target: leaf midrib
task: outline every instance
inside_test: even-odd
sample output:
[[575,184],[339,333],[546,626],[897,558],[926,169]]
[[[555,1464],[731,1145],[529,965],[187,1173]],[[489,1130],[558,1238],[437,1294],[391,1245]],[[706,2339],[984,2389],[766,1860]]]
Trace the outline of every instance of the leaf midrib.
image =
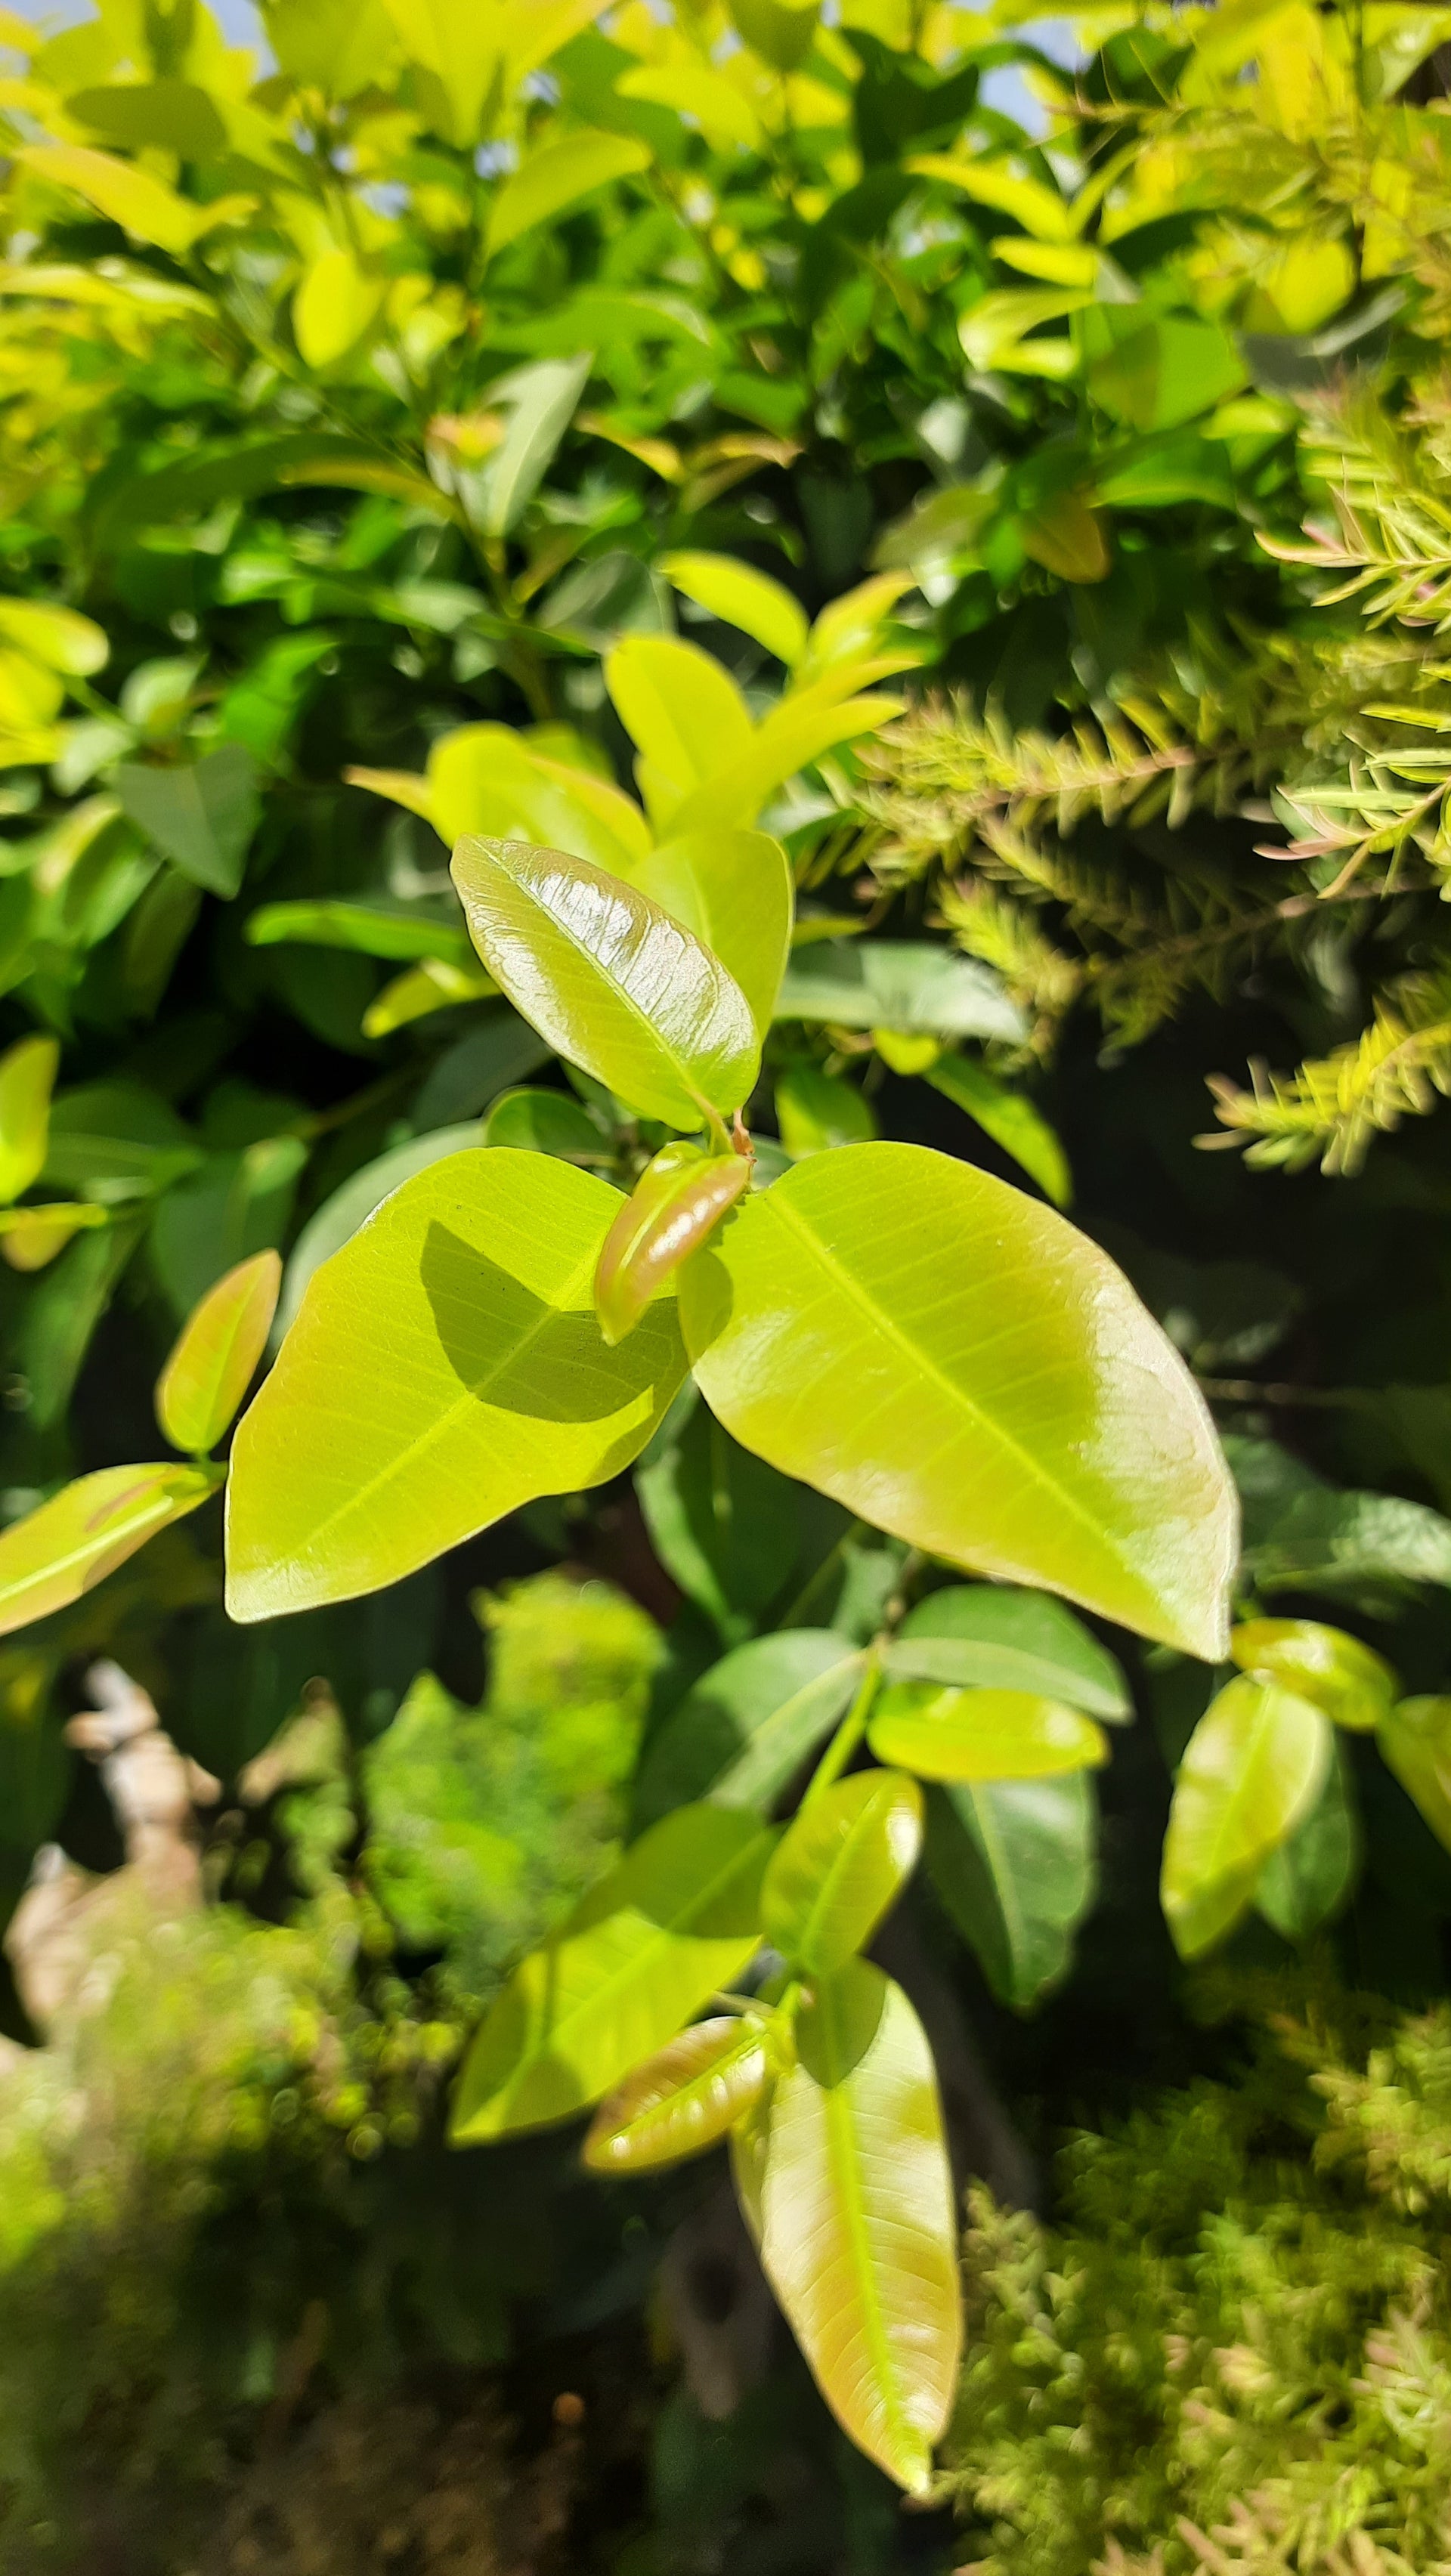
[[[198,1506],[215,1490],[220,1477],[211,1474],[199,1492],[183,1497],[160,1494],[144,1509],[138,1511],[130,1522],[121,1521],[21,1579],[0,1587],[0,1611],[40,1583],[49,1583],[80,1565],[93,1561],[121,1538],[132,1536],[152,1518],[163,1526],[167,1518],[181,1516],[186,1510]],[[167,1468],[167,1474],[173,1476],[206,1471]]]

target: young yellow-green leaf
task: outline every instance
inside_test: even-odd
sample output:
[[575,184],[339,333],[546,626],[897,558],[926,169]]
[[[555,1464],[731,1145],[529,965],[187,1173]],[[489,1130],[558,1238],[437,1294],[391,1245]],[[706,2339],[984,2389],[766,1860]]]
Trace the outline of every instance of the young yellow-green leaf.
[[1254,1899],[1256,1909],[1286,1941],[1306,1942],[1341,1909],[1354,1884],[1359,1860],[1359,1838],[1347,1748],[1337,1742],[1322,1796],[1291,1837],[1271,1854],[1257,1878]]
[[757,2235],[763,2267],[829,2406],[852,2440],[904,2488],[919,2493],[930,2483],[932,2447],[945,2427],[956,2391],[961,2329],[953,2194],[931,2049],[906,1995],[874,1966],[855,1960],[821,1985],[797,2022],[798,2063],[776,2084],[735,2168],[747,2217]]
[[21,1039],[0,1058],[0,1201],[10,1203],[35,1181],[45,1165],[48,1148],[50,1101],[60,1053],[55,1039],[38,1036]]
[[478,834],[559,849],[615,874],[630,877],[651,849],[651,833],[640,808],[610,782],[543,754],[505,725],[482,724],[462,727],[438,739],[430,753],[427,776],[428,818],[449,847],[465,835]]
[[927,154],[907,160],[907,171],[958,189],[977,202],[1014,217],[1033,239],[1051,242],[1071,242],[1077,229],[1073,208],[1040,181],[1016,175],[1001,164],[942,154]]
[[728,70],[714,71],[701,61],[688,61],[664,64],[646,64],[624,73],[614,84],[617,96],[661,104],[693,119],[713,151],[727,151],[734,145],[749,151],[760,151],[762,140],[761,122],[747,95],[728,77]]
[[699,1128],[712,1110],[733,1114],[749,1096],[759,1064],[759,1041],[745,995],[712,951],[648,897],[596,867],[558,851],[481,838],[464,838],[451,863],[474,945],[501,989],[557,1052],[589,1073],[637,1111],[679,1128]]
[[537,1495],[583,1490],[616,1475],[638,1455],[674,1397],[686,1369],[672,1302],[660,1300],[618,1354],[605,1347],[593,1308],[593,1276],[621,1195],[601,1179],[548,1155],[502,1149],[455,1153],[404,1182],[314,1275],[274,1368],[237,1431],[229,1496],[229,1606],[244,1621],[368,1592],[393,1581]]
[[112,1223],[111,1210],[91,1202],[37,1204],[0,1210],[0,1255],[11,1268],[25,1273],[45,1268],[79,1232],[95,1230]]
[[733,558],[704,552],[678,551],[658,557],[658,568],[674,587],[714,617],[741,630],[790,669],[800,661],[807,646],[808,626],[806,614],[792,594],[771,577]]
[[1377,1743],[1387,1764],[1438,1839],[1451,1851],[1451,1695],[1423,1695],[1401,1701],[1383,1718],[1377,1730]]
[[583,2153],[586,2165],[602,2173],[630,2173],[654,2169],[700,2153],[725,2135],[759,2098],[772,2068],[766,2024],[755,2018],[723,2014],[686,2029],[630,2077],[600,2106],[585,2138]]
[[46,143],[25,146],[14,156],[42,178],[73,193],[135,237],[178,256],[184,254],[203,233],[249,209],[253,200],[231,196],[203,206],[187,199],[137,165],[84,146]]
[[486,226],[485,257],[490,258],[512,241],[613,180],[646,169],[651,157],[648,146],[633,136],[579,130],[534,151],[500,187],[491,204]]
[[833,748],[865,737],[903,712],[903,699],[866,693],[827,705],[801,704],[789,697],[780,703],[753,734],[668,810],[669,832],[682,836],[710,828],[750,826],[778,787]]
[[46,602],[6,598],[0,599],[0,637],[52,670],[70,677],[89,677],[102,668],[109,657],[109,644],[105,631],[88,618],[71,609]]
[[837,1781],[807,1800],[789,1826],[768,1866],[762,1890],[762,1927],[769,1942],[809,1975],[831,1977],[864,1948],[913,1871],[920,1851],[923,1826],[922,1795],[915,1782],[898,1771],[865,1771]]
[[155,1390],[157,1415],[164,1436],[180,1451],[200,1457],[215,1447],[234,1418],[265,1349],[282,1282],[281,1255],[269,1248],[236,1266],[210,1288],[184,1323]]
[[371,330],[381,312],[389,283],[385,275],[365,269],[351,249],[332,245],[309,263],[292,302],[292,328],[299,355],[308,369],[325,369],[347,354]]
[[70,1604],[94,1587],[163,1528],[194,1510],[216,1490],[222,1470],[169,1463],[104,1468],[73,1483],[0,1535],[0,1634],[9,1633]]
[[[670,636],[630,635],[607,657],[605,681],[617,713],[642,757],[641,785],[658,823],[663,824],[699,784],[748,751],[753,739],[753,725],[743,697],[728,673],[700,647]],[[680,829],[710,828],[717,823],[754,822],[755,813],[721,812],[712,808]]]
[[588,1164],[612,1159],[612,1149],[605,1133],[583,1104],[564,1091],[523,1086],[504,1091],[492,1104],[485,1120],[482,1140],[485,1145],[549,1153]]
[[1210,1659],[1222,1654],[1238,1535],[1235,1494],[1205,1406],[1182,1360],[1108,1258],[1058,1215],[983,1173],[924,1148],[884,1142],[813,1156],[743,1203],[716,1240],[682,1271],[678,1298],[687,1345],[705,1398],[737,1438],[783,1472],[814,1484],[879,1526],[948,1562],[1053,1589],[1149,1635]]
[[973,1118],[988,1136],[1019,1163],[1056,1207],[1066,1208],[1072,1200],[1072,1180],[1059,1136],[1024,1095],[1011,1090],[964,1057],[953,1055],[936,1061],[925,1077],[941,1093]]
[[706,1241],[722,1217],[748,1189],[754,1167],[752,1158],[743,1154],[711,1154],[683,1140],[668,1145],[652,1160],[613,1224],[602,1250],[595,1283],[596,1307],[605,1341],[615,1347],[635,1328],[650,1301],[671,1281],[683,1261]]
[[1358,1639],[1332,1627],[1308,1620],[1263,1618],[1237,1625],[1230,1637],[1230,1653],[1241,1670],[1271,1676],[1323,1708],[1336,1723],[1353,1731],[1373,1732],[1389,1714],[1396,1697],[1396,1677],[1388,1663]]
[[622,865],[617,872],[683,924],[714,952],[745,993],[758,1033],[763,1040],[773,1018],[790,950],[794,894],[790,865],[780,843],[767,834],[745,829],[702,829],[683,838],[673,838],[638,861]]
[[576,1909],[558,1933],[524,1960],[495,2002],[465,2058],[449,2126],[454,2143],[474,2143],[569,2119],[596,2102],[663,2046],[711,1994],[741,1973],[759,1944],[759,1885],[775,1836],[744,1812],[695,1804],[677,1811],[646,1833]]
[[794,1160],[843,1145],[874,1140],[878,1131],[873,1111],[858,1086],[804,1059],[787,1066],[776,1082],[775,1103],[781,1143]]
[[465,965],[455,965],[443,959],[429,958],[388,980],[362,1015],[361,1030],[363,1037],[376,1040],[437,1011],[494,996],[499,988],[472,956]]
[[947,1782],[976,1782],[1035,1778],[1102,1765],[1109,1755],[1106,1737],[1093,1719],[1055,1700],[1019,1691],[984,1688],[941,1688],[931,1683],[909,1682],[889,1686],[876,1701],[869,1733],[870,1747],[880,1761],[896,1764],[922,1778]]
[[280,902],[262,906],[247,918],[243,934],[248,944],[262,946],[293,942],[355,952],[386,961],[439,960],[460,967],[474,965],[466,934],[457,919],[445,922],[422,915],[417,908],[328,899]]
[[1194,1730],[1178,1770],[1163,1851],[1161,1894],[1166,1919],[1181,1956],[1194,1957],[1216,1940],[1249,1900],[1262,1864],[1310,1812],[1320,1795],[1332,1755],[1332,1731],[1324,1710],[1277,1681],[1241,1674],[1218,1694]]

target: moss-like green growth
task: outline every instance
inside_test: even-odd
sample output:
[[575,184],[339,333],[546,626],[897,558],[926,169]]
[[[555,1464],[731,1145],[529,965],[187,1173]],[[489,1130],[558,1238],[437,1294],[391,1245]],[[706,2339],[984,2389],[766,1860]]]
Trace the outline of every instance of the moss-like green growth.
[[1189,2576],[1282,2576],[1444,2576],[1451,2567],[1451,2009],[1351,2034],[1360,2011],[1348,2005],[1330,2028],[1316,2011],[1280,2016],[1241,2084],[1198,2085],[1132,2117],[1108,2135],[1077,2137],[1061,2158],[1062,2218],[1050,2227],[973,2195],[966,2249],[968,2356],[947,2457],[954,2496],[973,2537],[962,2556],[976,2576]]

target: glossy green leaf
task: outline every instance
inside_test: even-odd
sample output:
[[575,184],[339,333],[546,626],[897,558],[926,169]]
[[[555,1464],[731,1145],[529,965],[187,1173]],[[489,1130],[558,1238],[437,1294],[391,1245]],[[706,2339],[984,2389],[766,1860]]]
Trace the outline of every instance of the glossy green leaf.
[[580,1904],[560,1931],[522,1963],[490,2010],[465,2059],[449,2126],[455,2144],[474,2143],[569,2119],[601,2099],[662,2046],[709,1997],[741,1973],[758,1947],[759,1886],[775,1838],[747,1813],[697,1804],[678,1811],[650,1830]]
[[12,1269],[29,1273],[46,1267],[79,1232],[103,1228],[112,1221],[106,1208],[90,1203],[53,1203],[0,1210],[0,1255]]
[[1388,1716],[1397,1694],[1396,1675],[1377,1653],[1346,1632],[1315,1622],[1296,1619],[1259,1619],[1240,1624],[1231,1632],[1230,1654],[1241,1670],[1271,1676],[1324,1709],[1337,1724],[1353,1731],[1371,1732]]
[[591,1297],[601,1247],[620,1202],[607,1183],[553,1157],[502,1150],[460,1153],[421,1172],[394,1193],[312,1280],[274,1368],[236,1433],[228,1514],[228,1597],[233,1616],[248,1621],[380,1589],[537,1495],[583,1490],[622,1471],[645,1444],[685,1374],[673,1306],[662,1300],[617,1354],[603,1344]]
[[222,1437],[241,1405],[266,1346],[282,1282],[282,1262],[275,1250],[265,1250],[227,1272],[206,1294],[187,1320],[157,1383],[156,1410],[161,1430],[176,1449],[199,1456],[209,1452]]
[[1092,1772],[1079,1771],[1041,1778],[953,1785],[928,1792],[925,1862],[937,1895],[975,1953],[994,1995],[1017,2011],[1027,2011],[1068,1972],[1076,1932],[1094,1900],[1097,1884],[1098,1800]]
[[610,1156],[610,1144],[604,1132],[585,1107],[567,1092],[521,1086],[502,1093],[489,1111],[482,1130],[484,1145],[549,1153],[586,1163],[603,1161]]
[[743,631],[789,668],[796,666],[806,651],[809,621],[794,596],[781,584],[750,565],[730,557],[702,552],[678,551],[660,556],[659,569],[675,588],[714,617]]
[[634,136],[581,130],[534,150],[498,190],[489,208],[485,236],[485,256],[490,258],[528,230],[547,221],[606,184],[649,166],[650,150]]
[[588,355],[546,358],[491,386],[491,402],[504,406],[509,421],[503,440],[488,460],[480,478],[483,489],[480,516],[485,535],[495,539],[509,535],[534,496],[571,421],[591,372],[592,357]]
[[1345,1748],[1337,1743],[1319,1801],[1294,1832],[1266,1861],[1256,1883],[1254,1900],[1257,1910],[1285,1939],[1298,1943],[1311,1939],[1340,1909],[1353,1890],[1359,1862],[1359,1838]]
[[759,1043],[745,995],[717,959],[691,932],[633,888],[581,860],[518,843],[466,837],[454,852],[453,871],[475,947],[501,988],[558,1053],[577,1064],[640,1112],[681,1128],[699,1128],[712,1110],[731,1114],[748,1098],[759,1064]]
[[667,812],[670,833],[682,836],[701,830],[753,824],[774,792],[828,751],[868,736],[903,712],[902,698],[868,694],[842,699],[833,687],[823,702],[792,693],[764,719],[751,738]]
[[1066,1208],[1072,1200],[1072,1182],[1067,1160],[1056,1132],[1024,1095],[1009,1089],[963,1056],[942,1057],[927,1071],[926,1080],[974,1119],[984,1132],[1024,1169],[1056,1207]]
[[123,762],[114,773],[114,790],[125,812],[160,852],[202,889],[227,899],[237,895],[242,882],[246,855],[261,815],[257,762],[241,743],[228,743],[188,765],[165,768]]
[[37,1036],[21,1039],[0,1057],[0,1202],[11,1203],[35,1182],[46,1165],[52,1089],[61,1051],[53,1038]]
[[1107,1739],[1092,1718],[1051,1699],[1011,1690],[943,1688],[933,1683],[908,1682],[889,1685],[875,1702],[868,1740],[876,1757],[928,1780],[973,1782],[1034,1778],[1100,1765],[1108,1759]]
[[763,1038],[773,1018],[791,943],[793,889],[790,867],[779,841],[754,830],[701,830],[680,840],[673,838],[637,862],[625,864],[617,871],[693,932],[717,956],[745,993],[758,1034]]
[[696,2155],[721,2139],[759,2098],[773,2069],[766,2027],[757,2017],[717,2016],[692,2026],[636,2071],[598,2108],[582,2149],[586,2165],[601,2173],[631,2173],[653,2169]]
[[1237,1538],[1236,1499],[1205,1408],[1181,1360],[1108,1258],[1057,1215],[983,1174],[919,1147],[879,1142],[812,1157],[742,1204],[718,1238],[681,1273],[680,1317],[699,1386],[714,1410],[744,1445],[933,1556],[1057,1590],[1142,1632],[1210,1658],[1222,1653]]
[[1451,1851],[1451,1695],[1423,1695],[1400,1701],[1377,1728],[1377,1743],[1387,1765],[1418,1808],[1427,1825],[1445,1847]]
[[651,834],[640,808],[611,783],[545,755],[508,726],[483,724],[460,728],[441,737],[431,750],[426,783],[428,817],[448,846],[470,833],[561,849],[610,872],[629,876],[651,850]]
[[930,2046],[907,1997],[874,1966],[856,1960],[822,1985],[797,2020],[798,2063],[776,2084],[759,2124],[757,2152],[738,2158],[737,2173],[766,2274],[829,2406],[852,2440],[909,2492],[922,2492],[930,2482],[932,2445],[942,2436],[956,2392],[960,2323],[953,2193]]
[[107,1468],[79,1479],[0,1535],[0,1634],[9,1633],[78,1600],[162,1529],[196,1509],[220,1484],[222,1470],[171,1463]]
[[1113,1723],[1130,1719],[1134,1711],[1121,1666],[1063,1603],[1042,1593],[1002,1585],[945,1585],[910,1609],[883,1655],[888,1678],[1036,1693]]
[[636,1816],[646,1823],[685,1800],[709,1795],[715,1803],[767,1811],[849,1707],[864,1672],[864,1655],[834,1630],[792,1628],[746,1640],[709,1669],[650,1740],[636,1786]]
[[[629,635],[605,661],[606,682],[617,713],[641,755],[640,784],[658,824],[666,824],[694,788],[748,750],[754,729],[745,702],[730,675],[700,647],[670,636]],[[695,828],[754,819],[754,814],[708,813]]]
[[473,964],[467,936],[460,923],[427,918],[416,906],[391,908],[342,900],[281,902],[264,906],[247,918],[244,934],[249,944],[261,946],[290,942],[354,951],[383,960],[437,959],[457,965]]
[[922,1796],[915,1782],[897,1770],[867,1770],[837,1781],[805,1801],[774,1852],[762,1886],[762,1927],[767,1939],[794,1965],[812,1976],[830,1977],[864,1949],[915,1868],[922,1841]]
[[967,1036],[1016,1040],[1025,1034],[1021,1016],[990,967],[935,945],[856,939],[821,942],[791,956],[777,1004],[777,1018],[859,1029],[880,1029],[945,1038]]
[[1181,1955],[1193,1958],[1219,1938],[1250,1901],[1262,1864],[1311,1812],[1323,1788],[1332,1753],[1332,1728],[1322,1709],[1279,1683],[1242,1674],[1220,1691],[1194,1730],[1177,1773],[1163,1855],[1161,1893],[1166,1918]]
[[607,1235],[595,1280],[595,1305],[605,1340],[614,1347],[634,1329],[650,1301],[670,1285],[682,1262],[708,1239],[722,1218],[751,1185],[752,1159],[739,1153],[711,1154],[686,1141],[669,1144],[649,1164]]
[[872,1141],[878,1132],[873,1111],[858,1086],[803,1059],[787,1066],[778,1079],[775,1092],[775,1105],[781,1142],[794,1161],[844,1144]]

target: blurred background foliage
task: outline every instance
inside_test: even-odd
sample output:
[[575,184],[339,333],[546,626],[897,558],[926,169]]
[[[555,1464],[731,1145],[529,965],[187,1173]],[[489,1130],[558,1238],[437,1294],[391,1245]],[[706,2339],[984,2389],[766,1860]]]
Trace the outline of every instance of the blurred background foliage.
[[[735,682],[751,720],[872,703],[769,765],[759,807],[795,867],[803,935],[751,1128],[782,1159],[876,1132],[933,1143],[1073,1207],[1169,1327],[1217,1406],[1246,1505],[1243,1604],[1329,1615],[1376,1642],[1419,1694],[1451,1673],[1451,1120],[1445,622],[1451,608],[1450,175],[1440,8],[1276,0],[1079,10],[1069,72],[1017,20],[902,0],[620,0],[271,0],[261,63],[191,0],[113,0],[59,36],[3,19],[6,235],[0,287],[0,1035],[53,1037],[60,1061],[43,1170],[5,1183],[0,1503],[16,1519],[71,1475],[151,1452],[150,1386],[183,1314],[229,1266],[269,1245],[288,1259],[284,1306],[395,1182],[466,1141],[528,1141],[623,1174],[650,1144],[568,1080],[469,962],[444,842],[468,825],[548,836],[549,799],[631,776],[633,745],[603,668],[623,638],[681,634]],[[1142,1714],[1101,1780],[1002,1801],[991,1849],[962,1819],[911,1937],[974,2025],[1022,2136],[1044,2159],[1066,2120],[1131,2122],[1075,2158],[1067,2250],[980,2210],[969,2245],[981,2336],[939,2513],[909,2519],[831,2431],[784,2348],[729,2425],[708,2425],[681,2386],[651,2281],[697,2182],[606,2194],[578,2179],[570,2141],[445,2158],[436,2114],[461,2035],[511,1959],[560,1916],[670,1777],[672,1719],[750,1730],[765,1703],[722,1659],[802,1628],[868,1637],[903,1573],[900,1553],[679,1413],[629,1483],[525,1513],[385,1596],[240,1632],[224,1623],[211,1506],[78,1603],[0,1646],[0,1881],[12,1906],[44,1845],[72,1856],[58,1949],[33,1906],[4,2020],[24,2049],[0,2071],[5,2564],[661,2571],[948,2568],[970,2543],[1003,2576],[1078,2565],[1267,2568],[1297,2532],[1305,2567],[1395,2570],[1449,2544],[1402,2477],[1408,2362],[1376,2357],[1334,2473],[1395,2450],[1377,2490],[1255,2503],[1270,2452],[1217,2429],[1238,2408],[1271,2425],[1414,2323],[1418,2371],[1440,2367],[1439,2226],[1384,2159],[1319,2212],[1251,2153],[1308,2134],[1243,2049],[1243,1986],[1185,1988],[1154,1897],[1169,1778],[1213,1677],[1118,1638]],[[1234,1941],[1233,1972],[1339,1980],[1418,2010],[1445,1989],[1451,1858],[1360,1742],[1335,1771],[1336,1824]],[[198,1873],[183,1906],[138,1881],[95,1769],[63,1734],[96,1654],[117,1658],[221,1792],[180,1830]],[[1335,2239],[1324,2327],[1251,2367],[1313,2221]],[[1082,2475],[1053,2432],[1111,2360],[1129,2392]],[[1188,2407],[1161,2386],[1165,2334],[1252,2357]],[[1345,2047],[1312,2058],[1334,2116],[1390,2026],[1352,2007]],[[1199,2200],[1133,2216],[1192,2131]],[[1220,2560],[1173,2532],[1169,2509],[1250,2520]],[[1127,2298],[1153,2323],[1139,2381],[1102,2320]],[[1051,2262],[1089,2283],[1017,2345]],[[1441,2085],[1439,2024],[1385,2084]],[[1194,2231],[1216,2195],[1251,2213],[1205,2251]],[[1034,95],[1030,127],[998,105],[1008,70]],[[1147,2086],[1222,2083],[1138,2115]],[[1134,2249],[1161,2226],[1164,2262],[1146,2287]]]

